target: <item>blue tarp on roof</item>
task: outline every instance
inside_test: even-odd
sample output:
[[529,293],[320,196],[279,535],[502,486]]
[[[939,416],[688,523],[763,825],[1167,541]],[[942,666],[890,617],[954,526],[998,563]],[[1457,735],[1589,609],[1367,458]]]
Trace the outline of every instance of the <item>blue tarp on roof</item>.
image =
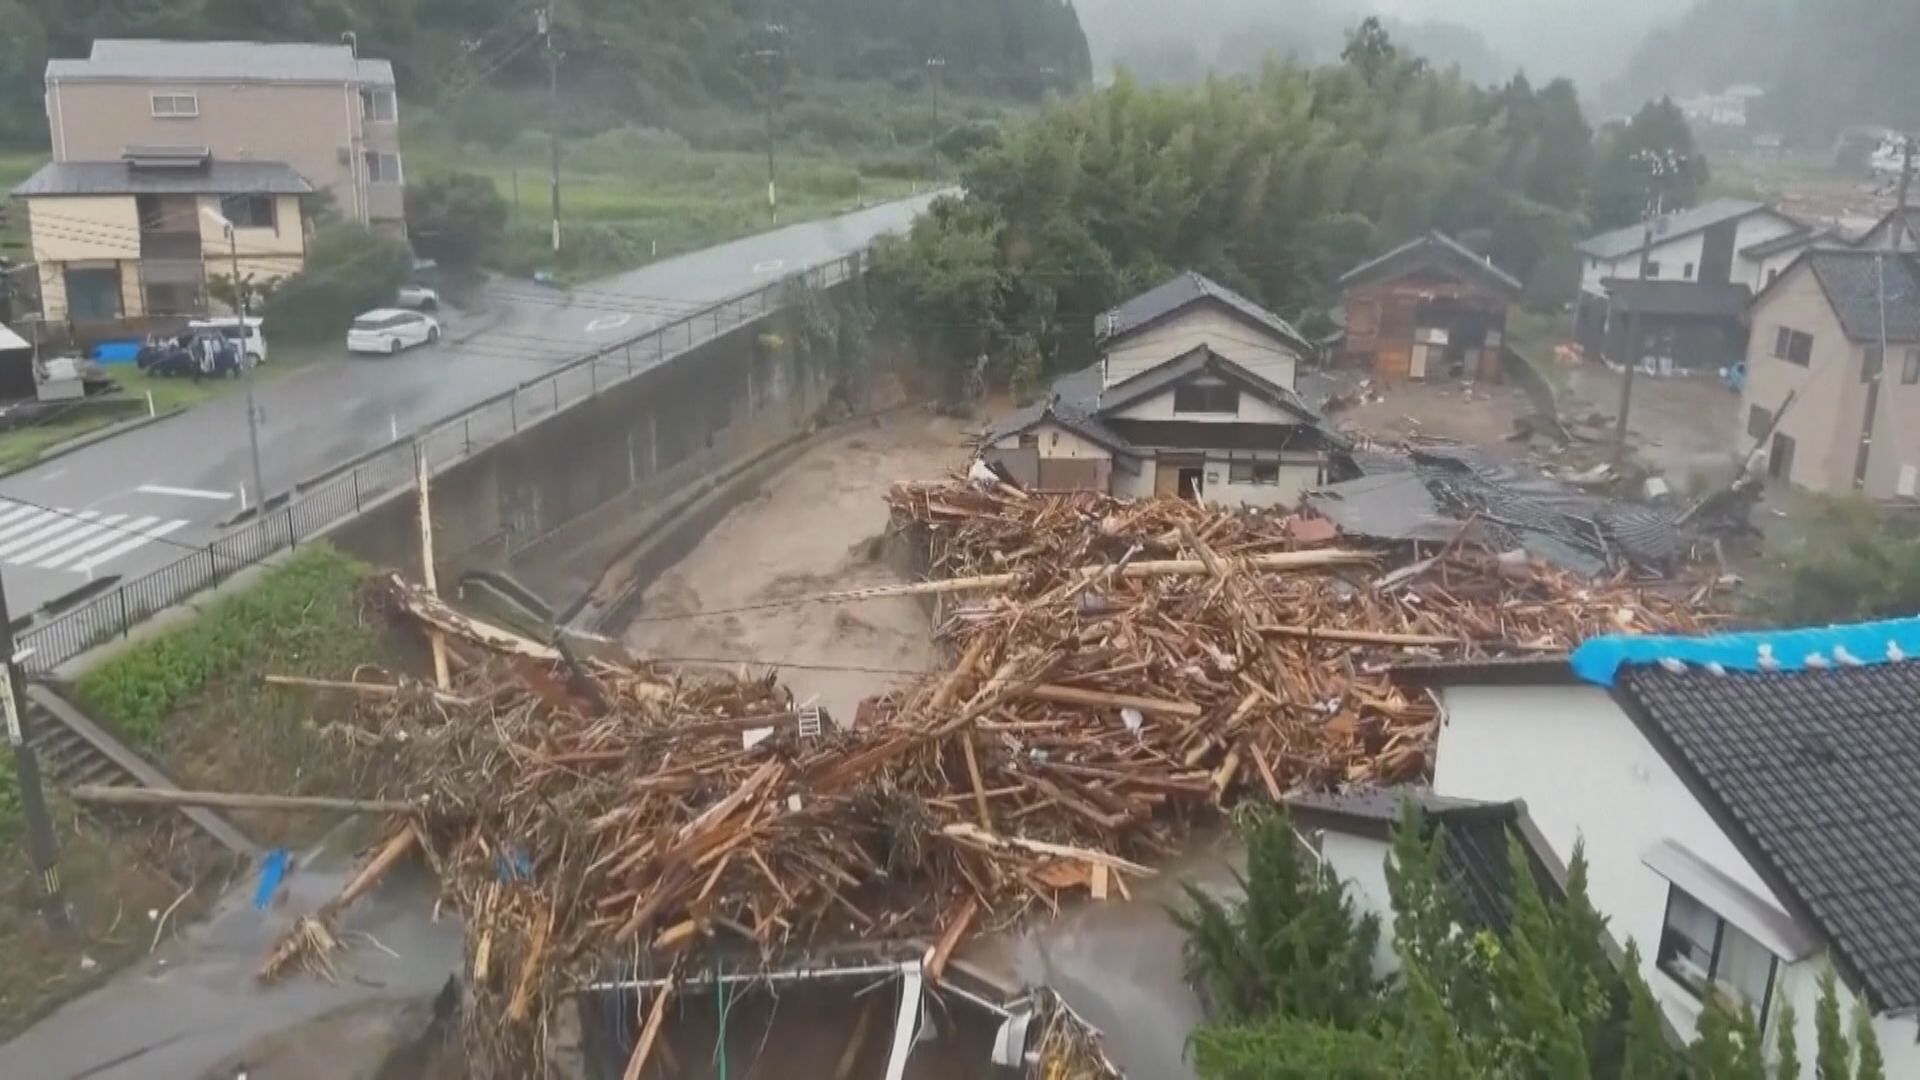
[[1578,677],[1601,686],[1612,687],[1622,665],[1676,663],[1744,672],[1793,671],[1896,662],[1920,658],[1920,616],[1856,624],[1693,637],[1666,635],[1612,635],[1589,639],[1573,652],[1570,664]]

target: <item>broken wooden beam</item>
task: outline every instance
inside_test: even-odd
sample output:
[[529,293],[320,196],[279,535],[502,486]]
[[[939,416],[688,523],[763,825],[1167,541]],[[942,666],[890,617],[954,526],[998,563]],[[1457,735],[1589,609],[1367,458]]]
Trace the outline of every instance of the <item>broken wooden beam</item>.
[[343,812],[357,814],[405,814],[418,810],[419,806],[405,801],[307,796],[291,796],[161,789],[93,784],[82,784],[70,789],[69,796],[78,802],[111,805],[189,807],[296,812]]
[[1153,713],[1191,718],[1200,717],[1203,712],[1201,707],[1192,703],[1049,684],[1030,687],[1023,696],[1057,703],[1121,709],[1132,708],[1144,713]]

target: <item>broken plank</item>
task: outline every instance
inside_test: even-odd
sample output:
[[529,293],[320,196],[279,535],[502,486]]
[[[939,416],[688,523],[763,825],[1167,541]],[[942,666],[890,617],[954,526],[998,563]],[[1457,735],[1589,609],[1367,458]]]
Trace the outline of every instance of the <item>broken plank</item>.
[[1027,689],[1022,696],[1057,703],[1121,709],[1132,708],[1142,712],[1193,718],[1202,715],[1202,708],[1192,703],[1086,689],[1055,684],[1041,684]]

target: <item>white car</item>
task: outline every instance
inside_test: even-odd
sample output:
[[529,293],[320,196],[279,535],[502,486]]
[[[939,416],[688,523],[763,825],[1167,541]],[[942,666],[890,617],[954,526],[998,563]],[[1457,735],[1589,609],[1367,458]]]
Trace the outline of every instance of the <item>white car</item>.
[[249,366],[265,362],[267,358],[267,346],[262,329],[263,321],[259,316],[248,317],[243,321],[239,316],[219,316],[189,321],[188,327],[191,332],[202,334],[216,334],[242,344]]
[[441,326],[433,317],[417,311],[389,308],[370,311],[355,319],[347,334],[347,349],[353,353],[397,354],[409,347],[436,344],[441,338]]
[[399,307],[430,313],[436,312],[440,304],[440,300],[436,290],[428,286],[416,283],[403,285],[397,290],[396,303]]

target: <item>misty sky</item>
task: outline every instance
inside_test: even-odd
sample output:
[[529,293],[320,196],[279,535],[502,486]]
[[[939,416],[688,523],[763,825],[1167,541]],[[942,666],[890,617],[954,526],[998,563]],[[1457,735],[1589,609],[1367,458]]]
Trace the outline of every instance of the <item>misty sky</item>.
[[1104,16],[1116,9],[1139,10],[1127,0],[1077,0],[1098,65],[1104,66],[1119,41],[1144,34],[1183,36],[1208,57],[1237,23],[1287,20],[1304,6],[1349,25],[1370,12],[1408,23],[1439,21],[1455,23],[1475,31],[1500,58],[1523,68],[1538,82],[1562,74],[1573,78],[1590,92],[1616,76],[1651,27],[1679,19],[1691,0],[1186,0],[1160,8],[1164,15],[1153,26],[1101,24]]

